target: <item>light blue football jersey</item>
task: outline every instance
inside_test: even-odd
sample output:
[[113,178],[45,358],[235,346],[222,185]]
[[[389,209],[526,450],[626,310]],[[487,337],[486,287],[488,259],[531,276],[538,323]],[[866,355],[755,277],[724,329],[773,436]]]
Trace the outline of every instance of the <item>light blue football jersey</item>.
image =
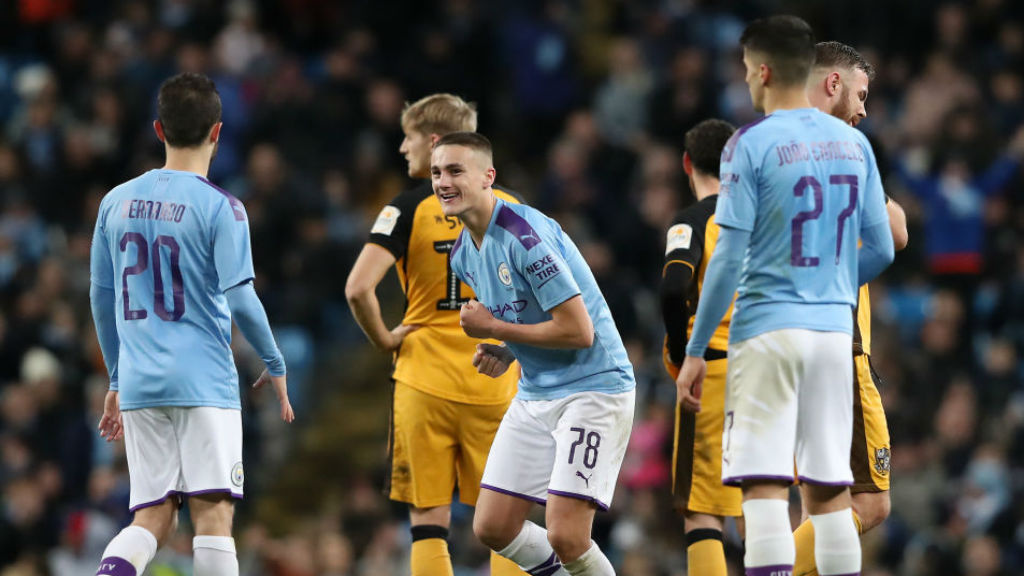
[[883,189],[871,146],[862,133],[829,115],[812,108],[778,111],[737,131],[726,145],[721,158],[721,185],[715,220],[720,225],[752,232],[745,257],[730,330],[730,342],[739,342],[765,332],[790,328],[853,333],[852,308],[856,305],[858,285],[858,242],[861,230],[888,220]]
[[161,169],[150,171],[113,189],[102,200],[97,217],[91,256],[91,275],[93,284],[115,291],[117,333],[119,338],[118,385],[121,409],[127,410],[159,406],[205,406],[240,409],[238,377],[230,347],[232,319],[224,291],[254,278],[247,215],[241,202],[195,173]]
[[593,345],[587,349],[557,350],[507,342],[522,368],[518,397],[525,400],[551,400],[586,391],[617,393],[632,390],[635,386],[633,369],[606,302],[591,271],[576,246],[556,222],[530,206],[510,204],[498,199],[480,249],[475,246],[468,229],[463,230],[451,252],[452,271],[473,289],[479,301],[486,306],[496,318],[506,322],[537,324],[551,319],[550,309],[580,294],[596,330]]

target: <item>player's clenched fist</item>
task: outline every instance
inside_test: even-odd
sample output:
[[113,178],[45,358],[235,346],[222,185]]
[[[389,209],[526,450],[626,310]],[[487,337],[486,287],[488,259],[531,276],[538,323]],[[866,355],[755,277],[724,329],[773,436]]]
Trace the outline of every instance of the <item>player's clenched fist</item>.
[[476,338],[489,338],[493,337],[493,326],[496,320],[487,308],[479,302],[474,299],[463,305],[460,312],[460,323],[467,335]]
[[495,378],[499,377],[506,372],[515,358],[511,351],[505,346],[497,345],[486,343],[482,343],[477,345],[472,363],[477,369],[479,373]]

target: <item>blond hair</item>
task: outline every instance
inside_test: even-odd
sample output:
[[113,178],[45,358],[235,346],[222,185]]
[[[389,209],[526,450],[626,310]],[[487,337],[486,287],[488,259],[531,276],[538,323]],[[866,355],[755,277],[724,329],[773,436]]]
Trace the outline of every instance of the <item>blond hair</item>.
[[413,130],[426,134],[437,134],[441,136],[454,132],[475,131],[477,126],[477,113],[475,104],[467,102],[455,95],[444,93],[440,93],[427,96],[413,103],[406,103],[401,116],[401,125],[408,130]]

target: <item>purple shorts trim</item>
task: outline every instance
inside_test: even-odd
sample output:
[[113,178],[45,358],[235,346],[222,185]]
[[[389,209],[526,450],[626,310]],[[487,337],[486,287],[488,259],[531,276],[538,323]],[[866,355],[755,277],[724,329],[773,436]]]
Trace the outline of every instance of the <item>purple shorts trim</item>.
[[592,502],[602,511],[609,511],[609,506],[595,498],[590,496],[574,493],[549,489],[548,492],[550,494]]
[[222,488],[220,489],[211,489],[189,492],[183,492],[175,490],[168,491],[164,496],[156,500],[140,504],[130,508],[129,512],[133,513],[141,509],[158,505],[162,503],[169,498],[173,496],[178,497],[178,508],[182,506],[186,497],[217,493],[229,493],[233,499],[243,499],[243,494],[234,492],[230,489]]
[[800,482],[814,485],[823,486],[842,487],[847,486],[851,486],[855,483],[853,481],[835,482],[830,482],[820,481],[808,478],[804,476],[800,475],[798,478]]
[[745,569],[745,576],[770,576],[774,574],[787,574],[792,575],[793,571],[793,565],[775,565],[755,567],[749,567]]
[[546,507],[547,501],[544,499],[535,497],[490,485],[481,483],[480,487],[483,489],[487,489],[499,493],[515,497],[533,502]]
[[757,480],[778,481],[790,484],[794,482],[794,476],[758,475],[742,475],[723,478],[722,481],[723,485],[736,487],[741,486],[743,481],[748,480]]

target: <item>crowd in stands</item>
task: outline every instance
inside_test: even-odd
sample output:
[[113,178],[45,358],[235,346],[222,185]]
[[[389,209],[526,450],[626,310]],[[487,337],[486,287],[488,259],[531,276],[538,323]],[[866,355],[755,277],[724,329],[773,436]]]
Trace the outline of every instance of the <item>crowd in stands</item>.
[[[108,381],[88,311],[89,247],[98,202],[111,187],[163,163],[163,149],[152,130],[157,86],[180,71],[203,72],[215,80],[222,99],[224,128],[209,178],[245,202],[250,219],[257,285],[288,363],[298,423],[287,430],[274,419],[274,400],[244,387],[258,375],[259,361],[238,335],[234,342],[243,384],[247,500],[240,504],[236,526],[242,571],[247,576],[367,576],[408,574],[406,509],[390,504],[379,491],[387,442],[387,359],[371,350],[347,310],[343,282],[379,208],[409,184],[399,150],[402,105],[433,92],[452,92],[479,104],[479,130],[495,142],[498,180],[561,222],[593,267],[630,352],[638,380],[637,419],[612,512],[598,515],[594,536],[625,576],[678,576],[685,573],[682,525],[667,494],[675,388],[661,367],[662,328],[656,299],[666,230],[675,212],[692,201],[680,161],[684,132],[698,121],[717,115],[739,125],[754,120],[738,48],[738,36],[749,19],[778,11],[801,14],[826,38],[858,47],[877,69],[861,127],[874,142],[888,192],[907,209],[911,244],[873,286],[873,354],[892,436],[892,516],[865,538],[865,576],[1006,576],[1024,572],[1024,124],[1024,4],[1012,0],[815,2],[798,0],[439,0],[310,1],[239,0],[66,0],[0,3],[0,576],[92,576],[105,543],[129,520],[123,444],[104,442],[95,431]],[[486,574],[487,552],[471,535],[469,508],[456,507],[451,549],[458,575]],[[190,574],[188,519],[147,573],[162,576]],[[741,557],[738,535],[730,535],[729,554],[736,567]],[[396,282],[385,307],[402,310]]]

